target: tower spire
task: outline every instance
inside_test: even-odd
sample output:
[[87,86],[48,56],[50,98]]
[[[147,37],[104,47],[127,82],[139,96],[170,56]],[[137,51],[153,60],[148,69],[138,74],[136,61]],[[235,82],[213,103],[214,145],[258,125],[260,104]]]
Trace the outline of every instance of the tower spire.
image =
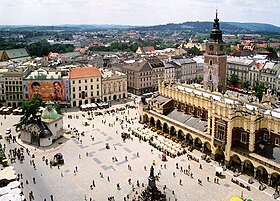
[[216,9],[216,19],[218,19],[218,9]]

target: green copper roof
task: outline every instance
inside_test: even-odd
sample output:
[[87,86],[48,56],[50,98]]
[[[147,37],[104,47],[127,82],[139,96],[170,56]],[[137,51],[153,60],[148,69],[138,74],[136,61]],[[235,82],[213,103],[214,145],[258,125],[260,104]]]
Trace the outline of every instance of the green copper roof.
[[59,115],[56,110],[52,107],[52,104],[47,104],[47,105],[46,109],[42,112],[41,118],[42,120],[47,119],[51,119],[53,120],[58,118],[59,116]]

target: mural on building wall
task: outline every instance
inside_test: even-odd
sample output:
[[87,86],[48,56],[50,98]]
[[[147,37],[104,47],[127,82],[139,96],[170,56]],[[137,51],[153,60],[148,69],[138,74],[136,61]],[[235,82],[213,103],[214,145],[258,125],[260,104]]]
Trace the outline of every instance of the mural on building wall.
[[66,81],[51,81],[53,82],[47,81],[32,81],[28,83],[28,97],[29,99],[33,98],[34,94],[39,94],[42,100],[45,101],[51,100],[54,101],[64,101],[69,100],[69,96],[68,91],[69,93],[68,86],[68,82]]

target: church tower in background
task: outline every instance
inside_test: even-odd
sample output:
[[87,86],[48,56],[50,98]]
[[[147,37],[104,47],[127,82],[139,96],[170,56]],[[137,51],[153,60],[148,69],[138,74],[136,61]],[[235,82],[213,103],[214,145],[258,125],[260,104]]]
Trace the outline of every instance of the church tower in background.
[[209,89],[211,91],[217,91],[221,92],[225,91],[226,87],[226,71],[227,57],[225,53],[226,46],[222,39],[222,31],[220,30],[219,23],[218,14],[216,10],[216,17],[214,20],[213,27],[210,34],[210,37],[206,45],[206,51],[204,57],[204,72],[203,85],[205,90]]

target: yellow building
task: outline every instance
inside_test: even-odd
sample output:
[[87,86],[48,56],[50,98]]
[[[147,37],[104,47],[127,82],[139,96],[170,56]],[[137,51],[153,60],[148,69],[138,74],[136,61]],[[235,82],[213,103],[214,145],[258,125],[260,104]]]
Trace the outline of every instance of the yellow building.
[[[214,159],[228,166],[228,168],[237,169],[241,172],[254,177],[270,185],[275,186],[280,177],[280,159],[278,154],[280,149],[280,119],[280,111],[270,109],[263,106],[246,102],[242,102],[238,99],[229,97],[215,92],[205,91],[201,86],[197,87],[189,85],[160,83],[159,88],[159,95],[149,100],[147,104],[140,103],[140,122],[145,123],[160,130],[169,135],[174,136],[181,142],[186,143],[190,146],[200,150]],[[274,156],[264,156],[267,151],[273,152]]]

